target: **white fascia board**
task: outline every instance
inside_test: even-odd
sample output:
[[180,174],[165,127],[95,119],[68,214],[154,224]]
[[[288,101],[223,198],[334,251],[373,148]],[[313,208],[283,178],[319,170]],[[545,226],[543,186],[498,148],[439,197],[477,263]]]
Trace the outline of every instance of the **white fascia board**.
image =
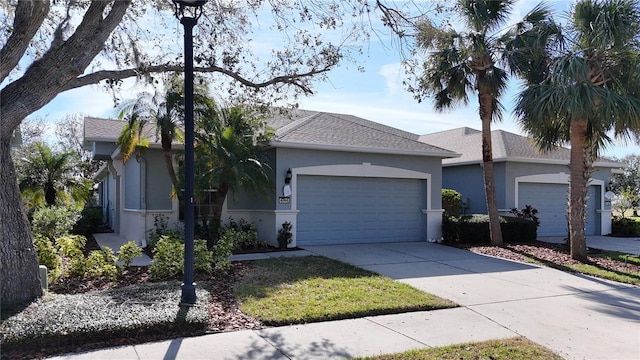
[[446,158],[460,157],[460,154],[448,152],[440,152],[432,151],[428,152],[424,151],[404,150],[374,148],[350,146],[328,145],[317,144],[299,143],[289,142],[271,141],[269,145],[275,148],[286,148],[310,150],[338,151],[349,152],[367,153],[386,154],[403,155],[424,156]]
[[104,175],[108,174],[109,170],[108,169],[108,165],[105,163],[102,164],[102,165],[96,172],[93,176],[92,178],[95,182],[96,181],[103,178]]

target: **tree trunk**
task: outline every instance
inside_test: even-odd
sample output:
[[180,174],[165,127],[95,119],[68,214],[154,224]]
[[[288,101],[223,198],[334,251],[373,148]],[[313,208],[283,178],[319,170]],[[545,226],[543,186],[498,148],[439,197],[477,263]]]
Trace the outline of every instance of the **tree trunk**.
[[164,157],[167,170],[173,186],[173,189],[179,201],[183,199],[183,195],[182,191],[179,191],[177,175],[176,175],[171,154],[171,150],[164,150],[163,148]]
[[569,224],[570,252],[572,259],[583,262],[587,261],[586,241],[585,230],[585,212],[587,188],[587,182],[589,178],[589,171],[585,171],[588,153],[587,148],[587,121],[583,121],[572,119],[570,125],[570,169],[569,192]]
[[29,223],[25,213],[18,185],[16,181],[15,169],[11,158],[9,138],[2,137],[0,141],[0,162],[2,171],[0,171],[0,217],[0,231],[2,238],[0,245],[0,274],[1,302],[3,306],[20,303],[28,302],[42,295],[42,291],[39,278],[38,263],[32,240]]
[[214,229],[219,230],[221,226],[221,217],[225,199],[229,189],[228,185],[224,183],[218,185],[215,195],[215,199],[213,211],[213,215],[212,224],[211,228]]
[[492,245],[502,245],[503,241],[496,198],[492,153],[491,129],[492,111],[492,105],[493,101],[490,89],[483,86],[478,86],[479,96],[479,101],[480,115],[482,123],[482,144],[483,166],[483,172],[485,196],[489,220],[489,226],[491,242]]

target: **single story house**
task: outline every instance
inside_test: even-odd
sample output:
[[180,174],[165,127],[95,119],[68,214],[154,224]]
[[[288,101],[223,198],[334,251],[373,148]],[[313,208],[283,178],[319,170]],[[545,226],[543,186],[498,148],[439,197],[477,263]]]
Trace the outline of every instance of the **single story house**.
[[[293,240],[290,247],[323,244],[437,240],[441,237],[441,206],[442,160],[458,156],[454,152],[419,141],[416,135],[350,115],[291,109],[288,113],[273,111],[266,124],[276,131],[267,151],[272,163],[273,192],[268,198],[241,194],[227,196],[223,218],[243,219],[256,224],[260,239],[277,246],[277,233],[285,221],[292,224]],[[155,129],[147,129],[151,147],[137,158],[133,157],[125,163],[115,142],[126,122],[88,117],[84,121],[84,143],[93,153],[94,158],[104,160],[105,164],[97,174],[99,199],[109,225],[123,237],[143,243],[154,226],[154,218],[160,214],[169,219],[169,224],[178,223],[179,206],[177,199],[171,197],[171,185],[159,143],[155,140]],[[176,144],[174,149],[181,151],[182,145]]]
[[[492,135],[492,142],[497,205],[501,213],[507,213],[513,208],[523,209],[528,204],[537,209],[541,224],[538,230],[538,236],[568,236],[568,226],[566,214],[568,199],[569,167],[570,149],[561,148],[548,152],[539,152],[530,138],[501,130],[493,130]],[[443,159],[443,188],[453,189],[461,193],[463,200],[463,212],[468,213],[487,213],[482,172],[482,142],[481,131],[464,127],[420,136],[420,141],[459,153],[460,157]],[[595,168],[589,183],[586,218],[586,235],[603,235],[611,233],[611,194],[607,194],[607,186],[612,176],[623,164],[600,157],[595,163]]]

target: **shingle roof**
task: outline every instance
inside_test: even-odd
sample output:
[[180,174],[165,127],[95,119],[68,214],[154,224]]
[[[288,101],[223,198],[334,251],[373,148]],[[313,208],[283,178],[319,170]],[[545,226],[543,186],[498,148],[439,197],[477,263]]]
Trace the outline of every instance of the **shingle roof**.
[[[272,146],[303,147],[313,146],[356,151],[392,152],[447,157],[458,156],[454,152],[418,141],[418,135],[349,115],[296,109],[287,111],[274,109],[266,118],[267,125],[275,130],[275,136],[271,143]],[[98,141],[115,141],[126,123],[123,121],[86,117],[84,128],[85,142]],[[147,127],[145,131],[150,141],[155,140],[155,129]]]
[[293,110],[288,114],[273,116],[267,124],[276,130],[275,136],[271,144],[276,147],[283,143],[294,144],[342,147],[356,149],[368,149],[384,151],[412,152],[447,157],[457,156],[457,154],[430,144],[420,142],[417,135],[351,115],[302,110]]
[[[542,152],[537,149],[532,139],[502,130],[495,130],[491,132],[493,156],[494,162],[507,161],[522,161],[545,162],[568,163],[570,158],[570,149],[559,146],[555,151]],[[461,154],[459,158],[443,159],[443,165],[451,165],[465,163],[482,163],[482,133],[478,130],[464,127],[445,131],[423,135],[419,137],[420,141],[444,148]],[[602,157],[597,162],[601,165],[621,166],[619,163]]]

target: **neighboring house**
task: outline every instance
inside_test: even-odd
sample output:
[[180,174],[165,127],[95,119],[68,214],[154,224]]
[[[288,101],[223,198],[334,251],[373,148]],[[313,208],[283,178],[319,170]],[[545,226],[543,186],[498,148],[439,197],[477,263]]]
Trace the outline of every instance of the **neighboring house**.
[[[258,195],[228,194],[224,218],[243,219],[256,224],[261,239],[275,245],[278,231],[284,222],[292,222],[293,241],[289,247],[322,244],[436,240],[441,237],[441,203],[442,159],[458,156],[453,152],[417,141],[417,135],[349,115],[300,110],[294,110],[285,116],[276,111],[266,123],[276,131],[268,149],[273,169],[273,193],[267,198]],[[153,142],[143,155],[123,163],[115,141],[124,125],[122,121],[91,118],[85,118],[85,145],[92,149],[95,158],[107,161],[95,178],[101,181],[99,187],[100,198],[110,226],[124,237],[141,242],[153,225],[154,218],[158,213],[167,216],[170,224],[178,221],[179,208],[178,201],[170,196],[171,186],[159,144]]]
[[[570,149],[562,148],[549,152],[539,152],[530,138],[496,129],[492,134],[492,143],[497,204],[501,213],[506,213],[513,208],[523,208],[528,204],[537,209],[541,224],[538,232],[538,236],[567,236],[568,230],[566,211],[568,200],[569,169]],[[466,127],[420,136],[420,141],[447,149],[462,154],[457,158],[443,159],[443,188],[453,189],[461,193],[463,200],[463,212],[468,213],[486,213],[486,207],[482,171],[482,145],[481,131]],[[613,173],[624,164],[605,159],[598,159],[589,184],[586,217],[586,235],[603,235],[611,233],[611,202],[605,196],[607,185]]]

